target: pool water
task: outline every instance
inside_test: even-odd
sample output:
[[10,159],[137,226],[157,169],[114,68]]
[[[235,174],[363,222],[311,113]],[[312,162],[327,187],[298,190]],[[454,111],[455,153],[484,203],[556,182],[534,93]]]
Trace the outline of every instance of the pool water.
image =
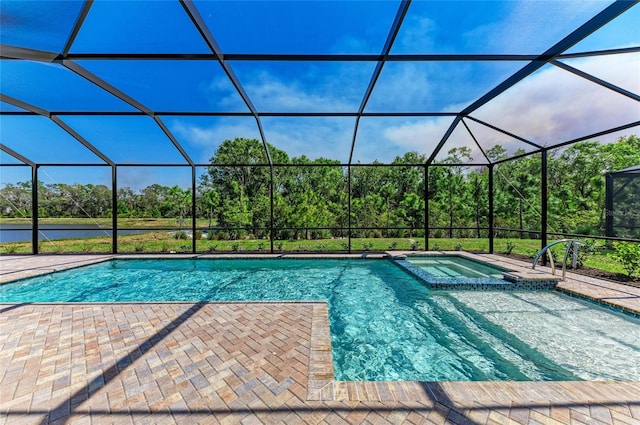
[[451,256],[440,255],[436,256],[410,256],[406,257],[406,261],[423,270],[434,277],[443,278],[497,278],[502,279],[503,275],[503,270],[489,265],[458,256]]
[[431,291],[389,260],[151,260],[144,260],[117,260],[25,280],[0,286],[0,302],[90,302],[268,300],[327,300],[329,308],[335,375],[337,380],[406,380],[429,381],[458,380],[640,380],[640,320],[551,291],[537,292],[499,292]]

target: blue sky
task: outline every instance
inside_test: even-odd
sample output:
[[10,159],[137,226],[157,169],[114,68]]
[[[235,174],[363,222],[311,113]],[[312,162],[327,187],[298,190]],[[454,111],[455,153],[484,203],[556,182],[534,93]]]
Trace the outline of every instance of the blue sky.
[[[397,1],[194,1],[224,53],[380,53],[398,6]],[[393,54],[448,53],[454,54],[477,53],[532,54],[541,53],[610,3],[605,1],[413,1],[392,49]],[[549,64],[472,115],[544,146],[640,119],[639,103],[598,86]],[[376,64],[365,62],[274,62],[228,61],[257,110],[269,112],[357,112]],[[149,109],[160,111],[249,111],[216,61],[111,61],[81,60],[77,63]],[[457,112],[525,65],[521,62],[387,62],[366,108],[366,112]],[[70,53],[104,52],[121,53],[210,53],[178,1],[95,1]],[[57,64],[7,60],[1,62],[1,92],[49,111],[134,111],[132,107]],[[126,164],[185,161],[150,117],[62,116],[63,121],[116,162]],[[353,162],[389,161],[411,149],[429,155],[448,127],[453,118],[365,117],[360,121]],[[74,1],[32,2],[2,0],[2,43],[60,53],[82,3]],[[348,162],[356,118],[293,118],[263,117],[262,122],[268,142],[294,156],[327,157]],[[102,161],[45,117],[1,117],[1,143],[38,162],[72,163],[80,161],[94,163]],[[260,136],[252,117],[195,117],[165,116],[161,118],[195,163],[206,163],[224,139]],[[640,53],[564,61],[572,66],[640,94]],[[635,7],[569,51],[573,52],[636,46],[640,45],[640,6]],[[190,173],[164,168],[145,169],[128,167],[118,184],[141,186],[157,181],[163,184],[188,184]],[[72,168],[46,167],[52,182],[110,183],[110,173],[75,172]],[[478,124],[471,125],[483,149],[501,143],[511,152],[526,146]],[[24,179],[25,172],[12,167],[1,167],[1,183]],[[466,131],[456,130],[444,149],[473,143]],[[1,163],[16,162],[2,152]],[[1,102],[2,111],[16,108]]]

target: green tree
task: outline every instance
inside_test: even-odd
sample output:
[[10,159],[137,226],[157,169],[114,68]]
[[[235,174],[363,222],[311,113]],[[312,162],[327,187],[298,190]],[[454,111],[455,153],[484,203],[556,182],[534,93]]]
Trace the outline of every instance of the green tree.
[[605,222],[605,211],[604,207],[605,191],[605,173],[640,164],[640,140],[637,136],[621,137],[617,142],[605,144],[594,141],[589,141],[577,143],[563,150],[554,151],[549,164],[549,205],[550,224],[563,232],[586,234],[603,234]]
[[191,190],[180,188],[178,185],[170,187],[164,201],[166,213],[166,217],[177,217],[177,221],[181,230],[182,228],[191,205]]
[[[468,214],[468,209],[469,205],[468,198],[469,193],[467,186],[465,171],[464,167],[457,165],[452,165],[445,168],[446,184],[446,192],[443,194],[445,197],[443,204],[447,206],[448,214],[449,237],[453,238],[454,227],[466,227],[468,224],[465,219]],[[443,161],[444,164],[461,164],[472,159],[470,148],[467,147],[451,148],[447,153],[447,157]]]

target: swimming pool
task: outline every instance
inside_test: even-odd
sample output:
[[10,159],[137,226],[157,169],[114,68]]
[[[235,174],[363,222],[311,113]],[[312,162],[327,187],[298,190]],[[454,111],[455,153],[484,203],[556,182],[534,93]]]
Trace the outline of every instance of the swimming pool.
[[335,376],[339,380],[416,380],[420,381],[467,380],[640,380],[640,322],[636,319],[552,291],[536,292],[488,292],[432,291],[388,260],[147,260],[116,260],[0,286],[0,303],[31,302],[233,301],[256,300],[326,300],[329,306]]

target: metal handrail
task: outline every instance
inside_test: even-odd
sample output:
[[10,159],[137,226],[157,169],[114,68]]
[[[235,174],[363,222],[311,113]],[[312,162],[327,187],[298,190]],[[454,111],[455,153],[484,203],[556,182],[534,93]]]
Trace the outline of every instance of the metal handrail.
[[551,265],[552,275],[555,275],[555,265],[553,257],[550,251],[550,248],[555,245],[562,243],[567,243],[567,245],[563,259],[562,274],[562,280],[564,280],[566,275],[566,264],[569,252],[573,247],[572,263],[572,267],[575,269],[577,265],[578,251],[578,246],[583,246],[586,244],[584,242],[574,239],[562,239],[553,242],[549,244],[540,250],[535,257],[532,265],[532,269],[534,269],[540,257],[546,252],[547,252]]

